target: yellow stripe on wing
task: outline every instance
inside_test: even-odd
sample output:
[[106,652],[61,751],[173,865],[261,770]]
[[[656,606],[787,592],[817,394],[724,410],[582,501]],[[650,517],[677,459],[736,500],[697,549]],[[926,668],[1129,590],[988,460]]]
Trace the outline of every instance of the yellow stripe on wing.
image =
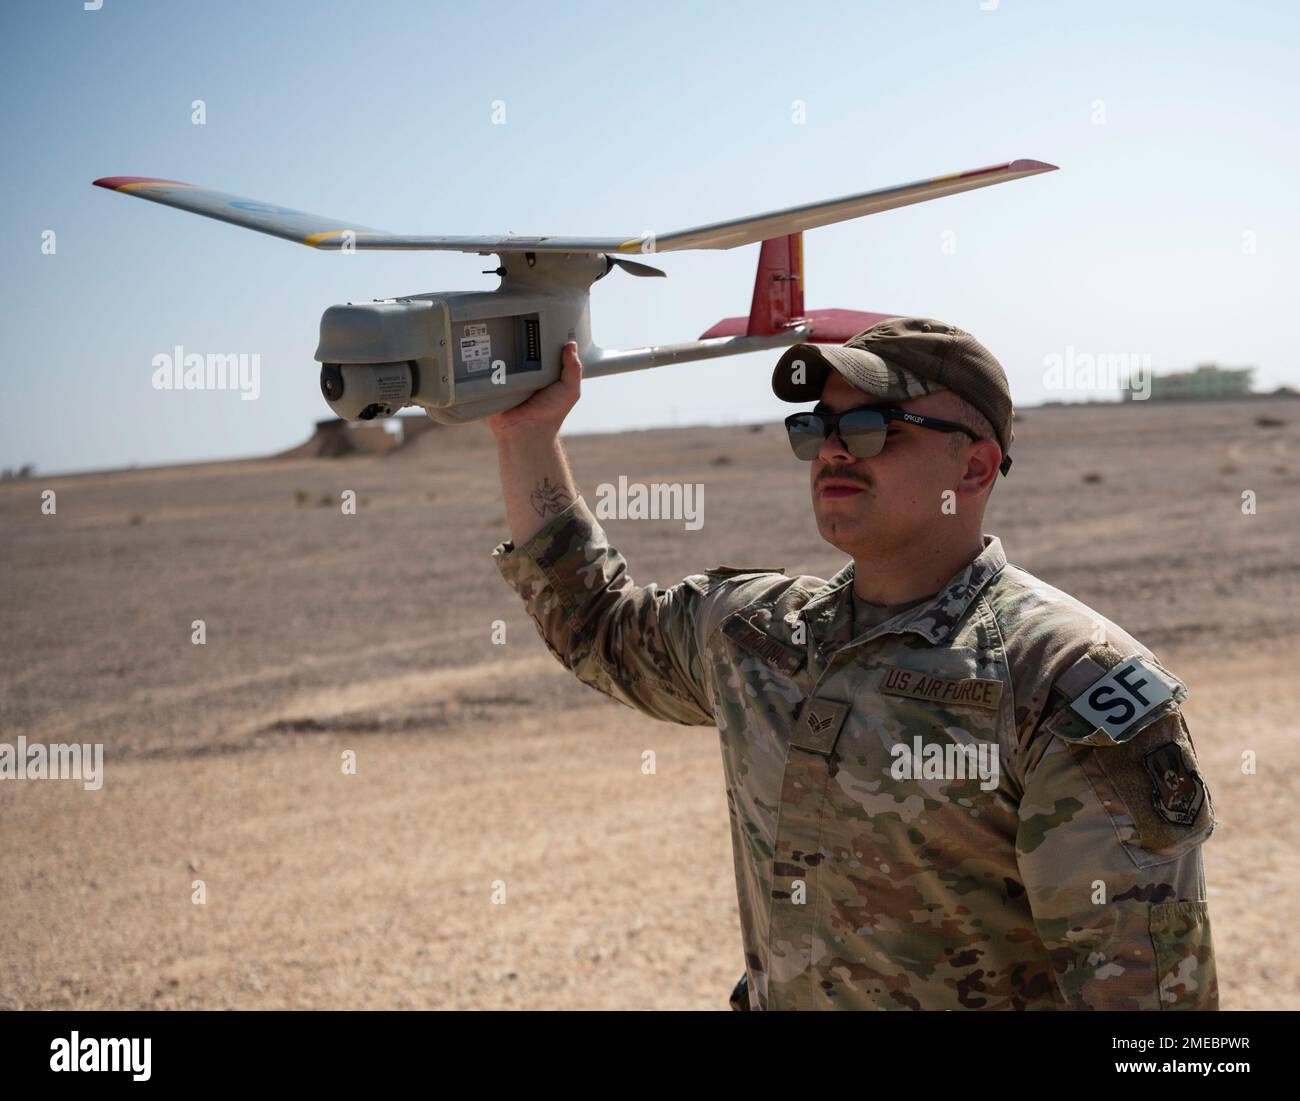
[[197,185],[179,182],[167,181],[143,181],[119,185],[115,190],[122,192],[132,192],[145,189],[166,188],[202,189]]
[[320,247],[325,240],[331,238],[341,238],[350,233],[354,237],[365,237],[384,236],[379,232],[344,229],[335,229],[337,230],[319,231],[301,239],[300,243],[314,247]]

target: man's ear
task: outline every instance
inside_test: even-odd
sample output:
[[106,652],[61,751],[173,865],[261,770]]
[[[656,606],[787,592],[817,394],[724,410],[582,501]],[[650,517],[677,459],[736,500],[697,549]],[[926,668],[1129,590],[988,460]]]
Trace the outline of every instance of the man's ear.
[[1002,457],[1000,449],[994,441],[986,439],[972,442],[966,457],[966,465],[959,487],[962,491],[974,494],[982,493],[989,489],[997,478]]

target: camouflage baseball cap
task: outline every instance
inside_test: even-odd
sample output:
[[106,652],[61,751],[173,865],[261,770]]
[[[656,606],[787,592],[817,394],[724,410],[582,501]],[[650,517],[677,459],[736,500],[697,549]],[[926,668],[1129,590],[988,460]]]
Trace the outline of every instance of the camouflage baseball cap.
[[[1013,440],[1011,395],[1004,370],[991,353],[969,333],[941,321],[915,317],[895,317],[880,322],[841,345],[797,344],[788,349],[777,363],[772,380],[774,393],[784,401],[801,403],[819,400],[828,373],[834,369],[853,386],[884,401],[902,401],[949,388],[979,411],[990,421],[1005,457]],[[795,367],[802,362],[803,370],[798,376]]]

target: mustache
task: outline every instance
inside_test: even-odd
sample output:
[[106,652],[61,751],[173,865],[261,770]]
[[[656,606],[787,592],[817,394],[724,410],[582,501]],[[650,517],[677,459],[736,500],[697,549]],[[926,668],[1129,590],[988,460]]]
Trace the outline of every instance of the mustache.
[[843,467],[826,466],[818,474],[814,483],[814,488],[820,488],[825,481],[832,479],[843,481],[866,488],[871,488],[871,481],[860,474]]

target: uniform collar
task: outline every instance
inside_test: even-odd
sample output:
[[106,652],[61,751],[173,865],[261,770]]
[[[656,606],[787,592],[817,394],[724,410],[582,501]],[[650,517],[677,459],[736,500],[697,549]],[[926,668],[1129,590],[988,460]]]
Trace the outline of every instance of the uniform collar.
[[[983,551],[950,579],[933,598],[874,628],[861,637],[864,641],[879,634],[912,632],[920,635],[933,644],[943,644],[982,590],[1002,569],[1007,561],[999,539],[995,536],[983,536]],[[853,641],[854,622],[852,596],[854,565],[850,561],[816,591],[801,612],[820,650],[837,649]]]

